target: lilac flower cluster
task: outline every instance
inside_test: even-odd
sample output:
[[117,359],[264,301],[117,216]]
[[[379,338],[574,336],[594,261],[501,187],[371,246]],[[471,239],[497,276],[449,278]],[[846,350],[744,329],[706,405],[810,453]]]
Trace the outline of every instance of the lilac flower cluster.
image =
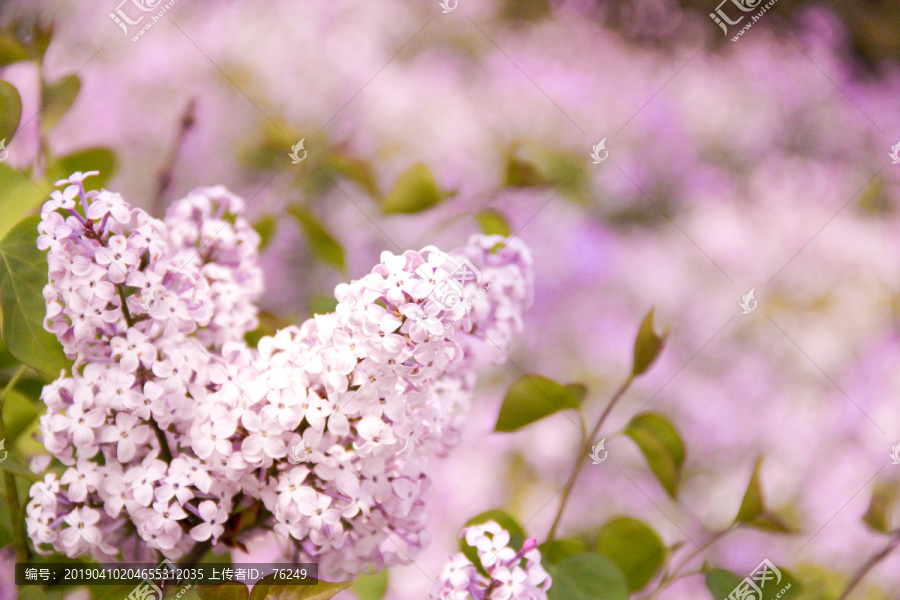
[[535,539],[526,539],[519,551],[509,546],[511,535],[493,520],[483,524],[467,527],[462,533],[468,545],[474,548],[487,576],[479,573],[477,567],[461,552],[449,558],[429,596],[429,600],[545,600],[552,582],[551,578],[541,565],[541,556]]
[[[486,360],[501,363],[532,294],[531,255],[524,243],[495,236],[474,236],[465,249],[451,255],[432,247],[395,256],[387,251],[369,275],[336,288],[337,310],[282,330],[249,348],[243,336],[257,325],[255,302],[263,287],[257,260],[258,235],[238,214],[242,202],[222,188],[199,189],[173,205],[163,222],[127,205],[116,193],[85,192],[78,172],[43,206],[38,246],[49,250],[46,328],[57,336],[74,364],[71,378],[62,376],[43,390],[48,410],[40,422],[44,443],[68,468],[60,477],[51,472],[31,489],[27,526],[39,552],[61,551],[72,557],[91,551],[138,561],[155,549],[174,560],[203,543],[235,545],[231,516],[261,503],[257,523],[293,540],[301,558],[319,562],[322,577],[336,579],[410,560],[428,540],[424,502],[431,486],[427,468],[429,455],[446,452],[456,442],[472,393],[477,365]],[[470,301],[467,315],[451,309],[434,295],[449,286]],[[459,264],[477,265],[481,278],[459,282],[453,278]],[[437,331],[423,325],[422,315],[441,324]]]

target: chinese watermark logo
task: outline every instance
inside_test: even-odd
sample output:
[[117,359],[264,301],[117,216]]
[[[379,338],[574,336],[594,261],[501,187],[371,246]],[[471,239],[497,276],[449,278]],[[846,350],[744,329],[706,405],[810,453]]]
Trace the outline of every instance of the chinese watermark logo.
[[[741,30],[730,39],[734,43],[761,18],[778,0],[770,0],[764,5],[760,7],[762,0],[729,0],[742,12],[751,12],[759,8],[758,13],[750,16],[751,21],[746,23]],[[710,17],[721,27],[726,37],[729,33],[728,28],[729,25],[736,25],[740,23],[744,20],[745,16],[741,16],[733,21],[724,11],[722,6],[730,1],[728,0],[722,0],[713,13],[710,13]]]
[[[900,164],[900,142],[893,146],[889,155],[892,160],[892,164]],[[2,142],[0,142],[0,148],[2,148]],[[0,162],[2,162],[2,159],[0,159]]]
[[754,299],[754,294],[755,288],[752,288],[748,293],[742,296],[742,300],[740,306],[743,310],[743,314],[749,314],[755,310],[758,304],[757,300]]
[[[597,444],[592,447],[592,451],[588,455],[594,465],[600,464],[606,460],[608,456],[608,451],[605,450],[604,446],[606,439],[605,437]],[[602,450],[602,456],[599,454]]]
[[8,157],[8,151],[5,146],[6,138],[2,139],[4,140],[0,140],[0,163],[3,163]]
[[[781,583],[782,576],[781,572],[770,561],[766,559],[756,567],[753,573],[738,584],[725,600],[763,600],[763,591],[768,583],[772,582],[768,589],[771,590]],[[791,588],[791,584],[789,582],[788,585],[781,589],[774,598],[782,598],[785,592]]]
[[[597,144],[593,146],[592,151],[590,155],[593,160],[593,164],[599,164],[603,162],[608,158],[609,152],[605,148],[606,137]],[[601,157],[601,152],[603,153]]]
[[892,451],[890,455],[889,455],[892,459],[894,465],[900,464],[900,442],[898,444],[892,447]]
[[2,451],[2,456],[0,456],[0,463],[4,463],[8,456],[8,452],[5,449],[5,438],[1,440],[0,441],[0,451]]
[[309,453],[309,450],[305,448],[302,442],[300,442],[293,446],[287,456],[288,460],[291,464],[299,464],[304,463]]
[[441,0],[439,4],[443,10],[443,14],[449,13],[456,9],[458,4],[458,0]]
[[[292,160],[292,164],[298,164],[302,162],[307,156],[307,150],[306,152],[303,145],[306,138],[302,138],[297,144],[292,147],[292,151],[289,154]],[[299,157],[299,151],[303,150],[303,155]]]
[[144,290],[141,296],[141,300],[140,305],[145,312],[149,313],[155,310],[163,296],[165,290],[162,286],[154,285]]
[[732,21],[723,10],[722,6],[730,1],[739,9],[744,12],[751,12],[760,4],[762,0],[723,0],[716,8],[715,12],[710,13],[710,17],[723,29],[724,35],[728,35],[728,29],[726,25],[736,25],[744,20],[744,16],[740,16],[737,20]]
[[[417,323],[432,336],[440,335],[447,331],[455,322],[459,321],[490,288],[492,284],[486,283],[474,298],[464,299],[464,284],[471,282],[477,285],[481,280],[481,272],[469,261],[465,258],[457,264],[448,259],[449,265],[445,263],[445,271],[450,272],[447,277],[436,282],[429,297],[428,311],[418,305],[414,306],[412,314],[408,315],[409,319]],[[452,311],[452,318],[445,324],[435,316],[435,308],[444,311]],[[416,272],[427,281],[433,277],[420,267]]]
[[[161,19],[164,14],[178,1],[176,0],[169,0],[165,5],[160,6],[163,0],[123,0],[109,16],[123,31],[124,35],[129,36],[129,26],[135,26],[140,24],[144,20],[145,16],[149,16],[150,21],[143,25],[136,35],[131,38],[132,42],[136,42],[139,38],[157,22]],[[137,10],[143,13],[157,13],[153,15],[142,15],[131,10],[132,15],[127,14],[122,6],[131,3]],[[138,18],[132,18],[133,15]]]
[[[145,579],[131,591],[126,600],[162,600],[164,596],[164,591],[149,579]],[[170,560],[164,559],[155,570],[156,572],[168,571],[175,572],[175,566]],[[192,584],[186,584],[174,597],[170,596],[170,598],[177,599],[184,595],[192,586]]]

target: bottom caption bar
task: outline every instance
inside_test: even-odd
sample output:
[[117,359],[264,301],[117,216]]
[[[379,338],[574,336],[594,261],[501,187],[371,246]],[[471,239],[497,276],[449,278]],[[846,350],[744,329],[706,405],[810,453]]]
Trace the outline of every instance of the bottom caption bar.
[[21,563],[15,564],[15,583],[20,586],[37,585],[51,586],[58,585],[120,585],[130,583],[139,584],[143,582],[162,584],[208,584],[213,585],[232,582],[254,584],[264,578],[271,576],[270,581],[285,585],[316,585],[318,577],[318,563],[274,564],[243,563],[226,566],[219,564],[200,564],[182,567],[166,560],[161,563],[109,563],[93,564],[47,563],[37,566]]

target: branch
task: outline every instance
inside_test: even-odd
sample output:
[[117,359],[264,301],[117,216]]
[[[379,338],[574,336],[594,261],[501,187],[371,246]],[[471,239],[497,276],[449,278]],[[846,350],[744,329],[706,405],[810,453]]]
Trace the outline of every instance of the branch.
[[[30,559],[30,554],[27,542],[27,536],[21,514],[21,508],[19,502],[17,483],[14,474],[8,471],[4,471],[3,476],[6,500],[8,505],[13,529],[13,544],[15,549],[17,562],[28,563]],[[0,439],[5,440],[7,435],[2,415],[3,405],[9,392],[13,389],[20,378],[29,368],[22,364],[4,388],[0,394]]]
[[634,379],[634,375],[630,375],[612,397],[606,408],[599,418],[595,426],[589,435],[585,438],[579,450],[579,455],[573,473],[562,492],[562,499],[555,518],[548,535],[547,541],[551,543],[554,539],[569,497],[586,459],[591,450],[591,442],[597,434],[614,407],[629,388]]
[[837,600],[846,600],[852,592],[862,581],[873,568],[890,554],[891,554],[900,542],[900,532],[895,532],[887,546],[879,553],[870,558],[857,572],[853,577],[847,587]]
[[195,111],[196,103],[193,98],[187,105],[181,117],[180,123],[173,143],[163,164],[156,174],[157,186],[152,206],[151,214],[159,215],[163,206],[162,201],[164,195],[168,190],[173,179],[173,175],[179,153],[186,137],[195,124]]

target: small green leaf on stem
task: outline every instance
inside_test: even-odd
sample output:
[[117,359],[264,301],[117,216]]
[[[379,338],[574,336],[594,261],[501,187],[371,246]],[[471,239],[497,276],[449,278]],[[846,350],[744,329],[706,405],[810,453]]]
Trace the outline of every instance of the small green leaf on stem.
[[9,352],[21,362],[55,379],[68,364],[61,345],[54,335],[44,330],[43,323],[46,307],[42,292],[48,280],[48,268],[45,253],[36,248],[37,227],[41,217],[35,216],[24,219],[0,241],[0,311],[2,315],[2,338]]
[[476,213],[475,217],[485,235],[499,235],[507,237],[511,234],[510,228],[504,216],[494,209],[486,209]]
[[869,507],[862,519],[864,523],[877,532],[887,534],[891,532],[892,526],[892,506],[897,497],[896,486],[886,484],[882,482],[878,482],[874,487]]
[[507,187],[536,187],[549,185],[551,180],[541,172],[533,163],[515,156],[510,156],[507,161],[504,185]]
[[571,383],[564,386],[575,397],[577,402],[581,404],[586,396],[588,391],[587,387],[583,384],[579,383]]
[[0,67],[20,61],[25,60],[29,58],[29,54],[27,49],[11,31],[0,31]]
[[644,373],[654,362],[662,351],[667,334],[668,333],[658,334],[654,331],[653,324],[654,309],[651,309],[643,320],[636,338],[634,348],[633,367],[632,372],[633,376],[638,376]]
[[106,186],[116,172],[117,162],[114,152],[110,148],[97,147],[84,149],[50,161],[46,177],[52,183],[58,180],[66,178],[74,172],[99,171],[99,174],[84,180],[85,190],[98,190]]
[[440,189],[429,167],[424,162],[418,162],[402,173],[393,187],[386,195],[382,208],[384,214],[410,214],[422,212],[442,202],[452,195]]
[[597,541],[597,551],[607,556],[615,562],[624,575],[630,591],[635,592],[645,587],[663,564],[666,554],[665,546],[656,532],[647,525],[637,519],[622,517],[608,522],[601,528]]
[[253,225],[254,228],[260,237],[259,251],[264,250],[270,243],[275,233],[277,226],[277,221],[272,215],[265,215],[256,221]]
[[658,413],[649,412],[639,414],[626,426],[624,433],[636,443],[644,455],[651,470],[671,497],[676,497],[680,481],[681,470],[685,457],[685,448],[681,437],[677,430],[667,417]]
[[762,514],[765,510],[765,505],[760,482],[760,470],[762,463],[761,457],[756,463],[752,473],[751,478],[734,522],[741,523],[750,523]]
[[711,569],[706,572],[705,579],[706,587],[711,593],[714,600],[718,600],[728,598],[729,594],[740,584],[743,578],[731,571],[720,569]]
[[296,220],[303,230],[306,236],[311,252],[324,262],[330,265],[343,273],[345,269],[345,259],[344,250],[340,243],[329,233],[325,227],[306,206],[299,204],[293,204],[288,209],[289,214]]
[[313,585],[301,585],[277,583],[274,575],[269,575],[253,586],[250,595],[250,600],[327,600],[333,597],[343,590],[352,586],[354,581],[338,583],[331,583],[318,581]]
[[342,154],[331,154],[324,160],[322,168],[357,184],[372,198],[376,200],[380,198],[380,192],[377,183],[377,178],[374,167],[369,161],[359,158]]
[[572,556],[585,553],[590,551],[589,547],[583,540],[576,538],[569,538],[557,540],[549,541],[538,546],[543,561],[550,564],[557,564]]
[[529,424],[562,410],[579,408],[579,399],[574,390],[547,378],[533,374],[524,376],[514,382],[509,388],[505,396],[495,428],[496,432],[510,432],[515,431]]
[[554,580],[548,594],[548,600],[629,600],[629,589],[626,579],[615,563],[609,558],[603,555],[594,553],[585,553],[570,557],[557,564],[545,565]]
[[16,88],[11,84],[5,81],[0,81],[0,141],[5,141],[4,146],[8,145],[11,141],[19,125],[22,109],[22,104],[20,96]]
[[80,90],[81,82],[77,74],[72,74],[53,82],[43,82],[42,95],[44,105],[41,110],[42,118],[42,127],[44,131],[49,129],[67,112],[74,102]]
[[382,600],[387,590],[389,583],[387,569],[378,573],[360,575],[349,590],[356,596],[357,600]]

